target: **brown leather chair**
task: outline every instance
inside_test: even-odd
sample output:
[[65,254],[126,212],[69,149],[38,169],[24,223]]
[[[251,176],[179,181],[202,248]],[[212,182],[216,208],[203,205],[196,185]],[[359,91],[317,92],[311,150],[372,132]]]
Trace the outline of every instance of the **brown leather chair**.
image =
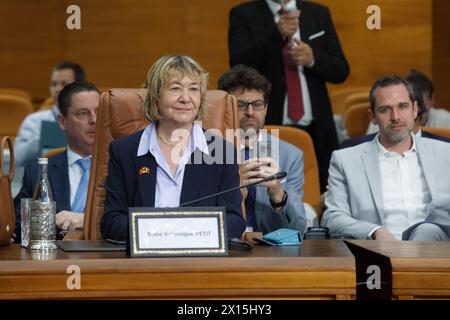
[[8,94],[0,94],[0,136],[7,136],[14,137],[16,136],[21,124],[24,119],[29,113],[33,112],[33,106],[30,100],[20,96],[16,96]]
[[426,127],[422,127],[422,131],[423,130],[432,134],[433,134],[445,137],[450,138],[450,129],[442,128]]
[[53,156],[61,153],[66,151],[66,147],[59,147],[61,148],[56,148],[48,151],[42,156],[45,158],[49,158]]
[[314,208],[320,219],[321,210],[320,197],[320,187],[317,160],[313,143],[311,138],[308,133],[300,129],[284,126],[267,125],[263,128],[268,129],[268,134],[274,129],[279,129],[279,138],[296,146],[303,151],[304,155],[304,197],[303,201],[308,203]]
[[369,97],[369,92],[361,91],[363,92],[355,92],[347,96],[344,101],[344,107],[343,111],[345,113],[353,105],[365,103],[370,104]]
[[[129,135],[142,129],[148,124],[140,111],[139,106],[146,94],[146,89],[112,89],[102,94],[97,116],[96,131],[91,168],[84,223],[84,235],[68,235],[68,240],[77,238],[89,240],[101,239],[100,222],[103,212],[106,192],[104,186],[107,175],[109,158],[108,147],[112,140]],[[206,96],[208,103],[208,117],[202,121],[203,128],[217,128],[223,133],[228,129],[235,129],[240,127],[235,98],[224,91],[216,90],[209,90]],[[232,139],[236,142],[236,138]]]
[[330,92],[330,99],[332,106],[333,113],[339,115],[343,116],[347,107],[349,102],[354,98],[353,94],[361,94],[365,96],[367,100],[369,95],[370,87],[362,86],[350,87],[341,87],[334,89]]
[[348,137],[353,138],[363,136],[366,134],[370,121],[368,112],[369,106],[369,102],[364,102],[362,103],[358,103],[353,105],[349,107],[345,114],[345,128],[346,126]]
[[26,91],[18,89],[12,88],[0,88],[0,94],[8,94],[10,95],[22,97],[32,102],[32,98],[30,94]]
[[47,97],[49,98],[46,98],[40,107],[39,110],[47,110],[49,109],[55,104],[54,101],[52,97]]

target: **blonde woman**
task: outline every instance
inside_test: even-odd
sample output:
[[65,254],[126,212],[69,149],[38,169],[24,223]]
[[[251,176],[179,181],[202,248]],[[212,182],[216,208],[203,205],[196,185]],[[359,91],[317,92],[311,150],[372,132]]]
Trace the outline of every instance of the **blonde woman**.
[[[126,241],[128,229],[128,207],[177,207],[182,203],[234,187],[239,185],[238,163],[226,164],[222,161],[211,161],[212,139],[216,147],[218,137],[211,139],[195,121],[203,118],[206,110],[206,96],[208,74],[198,63],[188,56],[170,55],[161,57],[150,69],[147,78],[147,95],[143,108],[143,113],[150,124],[142,131],[112,142],[110,148],[110,156],[106,186],[106,193],[105,211],[101,221],[101,231],[104,238]],[[241,210],[241,192],[237,191],[196,203],[195,206],[225,206],[227,213],[227,236],[240,238],[245,228]],[[223,142],[224,150],[229,150],[229,144]],[[226,152],[214,152],[215,157],[221,153],[224,158]]]

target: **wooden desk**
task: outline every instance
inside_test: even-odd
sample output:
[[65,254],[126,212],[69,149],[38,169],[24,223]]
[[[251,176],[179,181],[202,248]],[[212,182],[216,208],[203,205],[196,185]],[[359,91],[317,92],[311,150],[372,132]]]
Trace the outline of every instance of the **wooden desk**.
[[450,298],[450,242],[414,241],[392,241],[350,240],[345,242],[352,244],[369,251],[381,257],[389,258],[391,271],[392,277],[392,297],[400,299],[427,299]]
[[[187,298],[191,299],[214,298],[224,299],[229,298],[286,298],[350,299],[355,296],[355,267],[354,258],[344,243],[339,240],[322,241],[316,240],[306,240],[301,247],[274,247],[256,246],[252,252],[230,251],[230,257],[186,258],[168,258],[130,259],[126,257],[124,252],[93,252],[73,253],[59,252],[49,260],[34,260],[30,253],[16,245],[0,248],[0,299],[83,298]],[[78,265],[81,270],[81,290],[69,290],[66,285],[69,275],[65,271],[69,265]]]

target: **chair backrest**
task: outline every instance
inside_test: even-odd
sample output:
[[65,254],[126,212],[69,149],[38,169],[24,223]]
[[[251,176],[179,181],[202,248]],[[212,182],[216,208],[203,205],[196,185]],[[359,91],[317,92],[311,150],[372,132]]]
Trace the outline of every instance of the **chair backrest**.
[[352,106],[358,104],[365,103],[370,104],[369,97],[369,93],[367,92],[357,92],[350,94],[345,98],[344,103],[344,113]]
[[321,211],[320,198],[320,188],[318,168],[317,160],[314,147],[313,142],[309,134],[305,131],[296,128],[284,126],[267,125],[263,128],[268,129],[268,134],[274,129],[279,130],[279,138],[294,145],[303,151],[304,155],[304,197],[303,201],[308,203],[313,206],[316,212],[320,215]]
[[[141,130],[148,124],[141,112],[139,107],[146,95],[146,89],[111,89],[101,95],[101,100],[97,115],[96,129],[90,176],[84,222],[84,239],[89,240],[101,239],[100,222],[103,212],[106,192],[104,186],[108,171],[108,162],[109,158],[108,149],[112,140],[126,136]],[[203,128],[215,128],[221,130],[223,134],[226,129],[235,129],[239,127],[239,121],[235,97],[223,91],[217,90],[209,90],[206,96],[208,103],[208,117],[202,121]]]
[[55,104],[53,98],[51,97],[49,97],[45,99],[41,106],[39,110],[45,110],[49,109]]
[[330,93],[330,99],[332,106],[333,113],[343,116],[347,107],[346,105],[346,101],[349,96],[356,93],[359,93],[366,96],[368,100],[370,87],[364,86],[357,86],[353,87],[345,87],[333,89]]
[[8,94],[10,95],[22,97],[32,102],[32,98],[30,94],[26,91],[18,89],[12,88],[0,88],[0,94]]
[[422,127],[422,131],[423,130],[432,134],[435,134],[441,136],[446,137],[450,139],[450,129],[442,128],[426,127]]
[[348,137],[353,138],[363,136],[366,134],[368,127],[370,121],[368,112],[369,104],[365,102],[355,104],[348,109],[345,114],[345,128],[346,126]]
[[61,148],[57,148],[50,150],[49,150],[43,154],[44,159],[45,158],[49,158],[53,156],[61,153],[66,151],[66,147],[59,147]]
[[0,94],[0,136],[7,136],[14,137],[16,136],[21,124],[24,119],[29,113],[33,112],[33,106],[31,102],[27,99],[23,97],[10,95],[11,94]]

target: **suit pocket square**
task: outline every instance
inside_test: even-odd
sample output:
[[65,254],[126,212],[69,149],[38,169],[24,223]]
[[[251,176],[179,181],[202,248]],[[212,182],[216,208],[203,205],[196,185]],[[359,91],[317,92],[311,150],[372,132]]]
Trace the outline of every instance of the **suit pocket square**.
[[325,32],[324,30],[321,31],[316,33],[311,35],[311,36],[308,37],[308,40],[312,40],[322,36],[326,33]]
[[273,246],[293,246],[300,245],[302,241],[301,235],[299,231],[285,228],[282,228],[265,235],[261,238],[254,238],[252,239],[261,244],[265,244]]

